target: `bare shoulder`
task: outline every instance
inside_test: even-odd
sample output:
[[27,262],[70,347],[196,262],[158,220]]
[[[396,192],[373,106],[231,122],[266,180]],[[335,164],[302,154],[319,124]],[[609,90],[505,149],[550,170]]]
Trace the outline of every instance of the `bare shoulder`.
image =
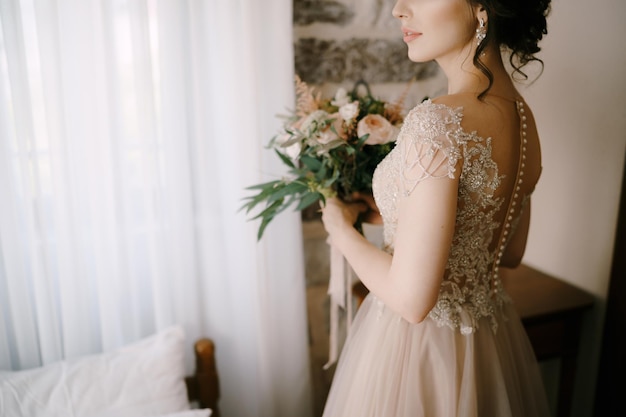
[[517,126],[517,119],[518,115],[516,105],[516,100],[512,98],[506,98],[488,94],[485,98],[479,99],[476,94],[462,93],[438,97],[432,101],[452,108],[459,109],[462,115],[462,124],[464,128],[469,131],[479,131],[484,137],[493,136],[499,136],[508,131],[509,129]]
[[444,105],[452,109],[459,110],[464,116],[464,120],[468,115],[471,119],[475,114],[483,114],[490,109],[488,109],[485,102],[478,99],[476,95],[472,94],[461,93],[459,94],[455,94],[440,96],[431,100],[432,102],[440,105]]
[[465,107],[469,105],[471,106],[475,105],[479,103],[478,99],[472,94],[453,94],[449,95],[445,95],[434,98],[432,100],[433,103],[445,105],[452,108]]

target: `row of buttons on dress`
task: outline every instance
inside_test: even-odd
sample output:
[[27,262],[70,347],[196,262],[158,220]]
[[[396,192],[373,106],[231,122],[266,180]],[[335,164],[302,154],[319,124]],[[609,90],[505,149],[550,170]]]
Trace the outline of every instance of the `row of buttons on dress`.
[[520,185],[523,181],[524,169],[525,168],[527,136],[526,128],[527,128],[524,104],[521,100],[516,102],[521,122],[520,128],[521,132],[521,146],[520,165],[516,183],[515,186],[515,192],[512,199],[504,228],[503,235],[501,240],[495,268],[494,269],[494,276],[498,277],[498,268],[505,250],[507,237],[511,227],[511,223],[514,217],[516,203],[519,198],[519,194],[521,189]]

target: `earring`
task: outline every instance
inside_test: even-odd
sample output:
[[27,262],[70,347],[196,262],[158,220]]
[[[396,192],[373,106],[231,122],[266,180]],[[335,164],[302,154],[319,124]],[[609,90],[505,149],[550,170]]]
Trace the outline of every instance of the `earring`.
[[476,34],[475,36],[477,40],[477,46],[481,46],[480,45],[485,38],[487,33],[487,32],[484,19],[480,17],[480,21],[479,26],[476,30]]

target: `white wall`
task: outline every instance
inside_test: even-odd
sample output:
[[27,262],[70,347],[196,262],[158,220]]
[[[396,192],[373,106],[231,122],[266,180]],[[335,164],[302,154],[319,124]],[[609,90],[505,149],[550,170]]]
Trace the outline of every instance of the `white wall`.
[[595,385],[601,338],[604,309],[609,279],[626,142],[626,23],[626,3],[622,0],[553,0],[552,13],[548,20],[548,35],[543,42],[540,56],[545,62],[545,71],[536,82],[524,90],[524,94],[533,109],[542,139],[544,172],[534,196],[531,229],[525,262],[585,289],[598,297],[597,307],[588,316],[585,324],[575,391],[573,417],[592,416]]

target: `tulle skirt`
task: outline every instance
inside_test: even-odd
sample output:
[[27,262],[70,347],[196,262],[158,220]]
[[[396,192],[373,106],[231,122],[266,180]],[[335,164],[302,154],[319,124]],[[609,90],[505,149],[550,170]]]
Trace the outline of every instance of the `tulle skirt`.
[[429,317],[419,324],[410,324],[385,306],[370,293],[360,307],[339,360],[325,408],[323,417],[538,417],[549,416],[549,408],[538,365],[525,331],[517,314],[511,304],[505,304],[498,321],[498,330],[494,333],[487,318],[482,319],[479,330],[467,336],[446,326],[440,327]]

